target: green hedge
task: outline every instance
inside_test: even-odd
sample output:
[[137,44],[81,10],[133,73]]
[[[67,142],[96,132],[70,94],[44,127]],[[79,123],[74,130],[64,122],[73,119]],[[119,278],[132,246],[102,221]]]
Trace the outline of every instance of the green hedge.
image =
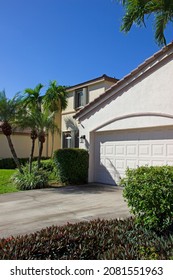
[[83,149],[72,148],[68,149],[60,149],[54,152],[54,159],[57,169],[59,179],[62,183],[71,184],[76,184],[87,183],[88,179],[88,173],[89,155],[87,151]]
[[[15,169],[16,167],[16,165],[13,159],[14,158],[5,158],[3,159],[4,158],[0,159],[0,169]],[[29,159],[27,158],[19,158],[19,160],[21,164],[22,165],[26,165],[24,164],[28,163]],[[45,160],[50,158],[44,157],[43,156],[42,160]],[[37,158],[37,157],[35,157],[34,159],[36,162]]]
[[125,220],[121,220],[117,219],[113,220],[101,220],[99,219],[88,222],[82,222],[74,224],[69,224],[62,226],[53,226],[40,230],[35,233],[22,236],[4,238],[0,239],[0,259],[5,260],[84,260],[149,260],[153,259],[157,260],[168,260],[173,258],[173,233],[167,233],[158,236],[155,232],[146,230],[141,226],[137,226],[134,222],[132,218]]
[[136,169],[127,169],[125,178],[120,182],[125,188],[123,194],[128,203],[128,205],[131,209],[131,211],[136,217],[137,222],[143,223],[145,227],[159,231],[161,231],[165,229],[173,224],[173,166],[157,166],[153,167],[143,166]]

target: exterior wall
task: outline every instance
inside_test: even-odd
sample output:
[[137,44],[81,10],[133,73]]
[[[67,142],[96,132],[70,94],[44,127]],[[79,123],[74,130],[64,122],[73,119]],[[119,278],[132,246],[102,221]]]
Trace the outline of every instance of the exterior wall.
[[[14,147],[18,157],[21,158],[25,158],[29,157],[31,148],[31,140],[29,134],[15,134],[11,136],[11,137]],[[11,152],[9,148],[7,140],[5,136],[0,132],[0,148],[1,146],[0,153],[0,158],[10,158],[12,157]],[[34,156],[38,156],[38,142],[36,141]],[[46,150],[47,142],[45,142],[43,150],[43,156],[47,156]]]
[[86,135],[86,142],[80,145],[81,148],[90,148],[90,181],[92,181],[93,174],[92,173],[93,167],[94,141],[95,133],[98,131],[122,130],[132,128],[136,128],[155,127],[173,125],[173,106],[172,108],[173,93],[172,89],[173,85],[172,75],[173,71],[173,55],[165,56],[163,60],[155,61],[154,65],[147,66],[147,69],[143,69],[143,72],[137,73],[135,77],[132,76],[131,80],[126,83],[121,84],[119,88],[116,87],[105,101],[101,103],[92,110],[82,117],[82,113],[79,120],[81,124],[80,127],[80,135]]
[[62,114],[66,113],[75,112],[74,107],[74,95],[75,91],[72,91],[68,93],[68,104],[66,109],[62,111]]
[[[51,132],[48,133],[48,138],[46,144],[45,142],[46,148],[46,156],[50,157],[52,156],[52,152],[56,151],[57,149],[61,148],[61,114],[59,111],[57,114],[56,112],[55,118],[55,122],[58,128],[58,132],[57,129],[54,133],[54,134],[53,136]],[[51,138],[53,137],[54,139]]]
[[[74,101],[75,91],[82,87],[78,86],[80,87],[75,88],[75,90],[69,91],[68,101],[68,105],[66,109],[63,111],[62,112],[62,132],[69,131],[72,129],[69,127],[67,127],[67,123],[65,120],[69,118],[71,118],[72,121],[73,119],[74,114],[75,116],[76,111],[74,108]],[[87,86],[88,90],[88,101],[89,103],[99,96],[104,93],[106,89],[107,89],[112,85],[115,83],[108,81],[98,81],[95,83],[91,84]],[[81,86],[84,87],[85,87],[85,85]],[[77,126],[77,121],[76,124]],[[74,121],[75,123],[75,120]]]

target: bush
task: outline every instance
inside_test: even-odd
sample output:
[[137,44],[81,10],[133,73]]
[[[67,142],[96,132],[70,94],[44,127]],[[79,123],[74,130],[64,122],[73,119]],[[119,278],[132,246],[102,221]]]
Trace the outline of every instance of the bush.
[[[53,172],[55,167],[55,163],[54,163],[53,159],[44,159],[46,160],[41,160],[40,164],[40,168],[44,170],[49,172]],[[37,163],[37,161],[33,161],[33,166],[36,166],[34,167],[38,166]]]
[[[17,168],[17,167],[13,159],[14,158],[0,158],[0,169],[13,169]],[[29,160],[28,158],[19,158],[20,164],[23,165],[27,164]],[[42,160],[43,161],[48,159],[49,158],[43,157]],[[37,157],[33,157],[35,158],[32,160],[36,161],[37,159]]]
[[14,184],[19,190],[27,190],[44,188],[48,186],[48,184],[49,172],[46,171],[42,169],[37,170],[37,166],[33,166],[32,173],[29,173],[29,168],[28,164],[23,167],[22,166],[23,174],[20,173],[18,169],[12,177]]
[[125,260],[148,259],[158,259],[162,260],[167,259],[171,259],[173,255],[173,235],[169,234],[165,236],[159,236],[154,232],[145,230],[142,226],[135,225],[133,219],[131,218],[125,220],[101,220],[99,219],[88,222],[82,222],[74,224],[69,224],[62,226],[51,226],[35,233],[23,236],[12,237],[0,239],[0,259],[3,260],[7,259],[10,260],[67,260],[92,260],[113,259],[117,260],[121,259]]
[[76,184],[87,183],[88,179],[88,164],[89,156],[87,151],[83,149],[80,149],[72,148],[70,149],[62,149],[55,151],[54,156],[54,160],[56,165],[59,178],[62,183],[71,184]]
[[143,166],[136,169],[127,169],[126,174],[126,178],[122,179],[121,183],[125,188],[123,192],[124,197],[127,201],[132,213],[136,216],[136,221],[139,223],[143,223],[145,227],[159,231],[161,231],[165,229],[173,223],[173,166],[165,166],[151,167]]

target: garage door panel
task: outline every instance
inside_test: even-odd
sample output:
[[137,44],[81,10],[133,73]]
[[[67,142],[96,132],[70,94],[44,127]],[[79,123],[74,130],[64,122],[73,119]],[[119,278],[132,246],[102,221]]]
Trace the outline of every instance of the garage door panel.
[[151,165],[151,160],[150,159],[140,160],[139,158],[138,162],[138,166],[142,166]]
[[166,146],[163,144],[152,144],[151,148],[152,150],[152,156],[155,157],[161,157],[159,156],[164,157],[166,156]]
[[95,181],[104,183],[109,184],[118,184],[120,177],[123,177],[127,168],[135,168],[138,166],[148,165],[159,166],[168,164],[169,165],[173,165],[173,129],[168,130],[166,129],[160,129],[155,130],[143,131],[138,130],[132,131],[114,132],[96,133],[95,142]]
[[114,145],[107,145],[105,148],[105,153],[106,155],[110,155],[114,154]]
[[126,148],[126,155],[129,156],[137,156],[138,148],[136,145],[136,143],[129,145],[127,143]]
[[138,144],[139,156],[140,157],[147,157],[151,155],[151,148],[149,144]]
[[137,159],[127,159],[126,162],[126,167],[131,168],[135,168],[137,165]]
[[167,156],[173,156],[173,144],[167,144],[166,147],[166,152]]
[[118,156],[125,156],[126,152],[125,154],[125,147],[121,145],[115,145],[115,154]]

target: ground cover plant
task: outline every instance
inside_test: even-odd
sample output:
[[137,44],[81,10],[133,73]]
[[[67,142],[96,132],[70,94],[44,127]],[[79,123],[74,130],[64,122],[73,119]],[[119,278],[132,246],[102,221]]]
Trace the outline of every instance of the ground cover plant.
[[146,230],[142,225],[135,224],[133,218],[129,218],[125,220],[101,220],[99,219],[88,222],[82,222],[74,224],[67,224],[63,226],[53,226],[41,230],[35,233],[23,236],[4,238],[0,239],[0,259],[19,260],[19,259],[28,260],[26,259],[35,260],[47,259],[54,260],[74,260],[111,259],[133,260],[140,259],[159,259],[161,260],[173,258],[173,232],[165,232],[159,235],[155,232],[150,230]]
[[13,170],[7,169],[9,170],[0,169],[0,194],[11,192],[16,192],[18,191],[16,187],[14,185],[10,178],[14,174],[15,170]]

